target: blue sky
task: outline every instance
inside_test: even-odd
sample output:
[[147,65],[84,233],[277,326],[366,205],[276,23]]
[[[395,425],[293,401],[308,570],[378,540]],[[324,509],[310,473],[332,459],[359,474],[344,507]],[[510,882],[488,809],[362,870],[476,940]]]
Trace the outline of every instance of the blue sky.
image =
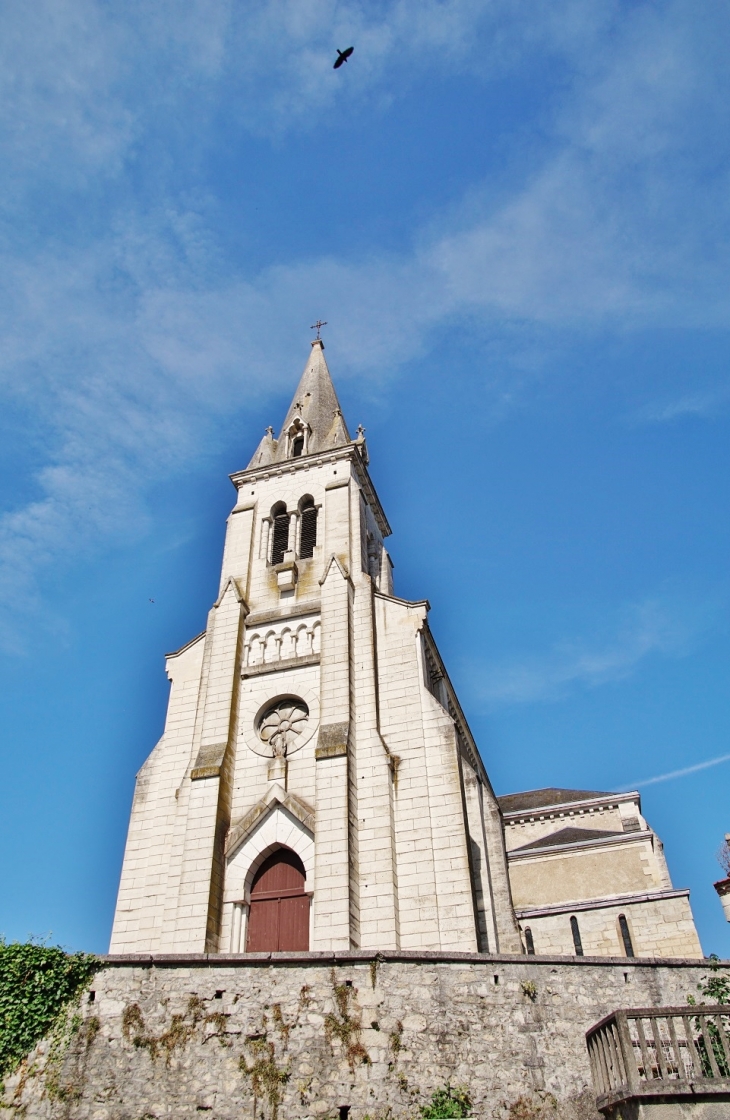
[[[391,521],[397,594],[431,600],[433,627],[498,793],[553,784],[598,790],[640,786],[646,815],[663,838],[675,884],[690,887],[704,950],[730,956],[729,932],[711,884],[721,873],[714,854],[729,826],[730,761],[644,786],[643,782],[730,754],[728,451],[730,324],[730,11],[705,2],[395,0],[364,4],[323,0],[41,1],[4,7],[0,39],[1,431],[0,596],[4,762],[0,812],[1,930],[9,937],[47,934],[68,947],[106,950],[135,772],[160,734],[168,692],[162,657],[200,631],[216,589],[225,519],[233,498],[227,473],[245,466],[267,423],[279,426],[308,352],[309,323],[326,318],[327,356],[350,424],[367,426],[372,474]],[[336,46],[356,49],[348,65],[332,71]]]

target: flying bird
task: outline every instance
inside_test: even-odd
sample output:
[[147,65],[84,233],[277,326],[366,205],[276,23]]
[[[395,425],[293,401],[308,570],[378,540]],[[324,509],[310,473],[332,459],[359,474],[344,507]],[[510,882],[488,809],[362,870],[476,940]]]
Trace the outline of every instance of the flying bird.
[[344,51],[337,50],[338,57],[334,64],[333,68],[338,69],[343,63],[347,61],[354,51],[354,47],[350,46]]

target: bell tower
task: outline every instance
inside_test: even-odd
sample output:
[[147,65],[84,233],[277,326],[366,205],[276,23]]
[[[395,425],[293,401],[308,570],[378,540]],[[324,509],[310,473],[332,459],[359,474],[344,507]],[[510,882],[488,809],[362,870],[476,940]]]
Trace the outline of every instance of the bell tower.
[[230,476],[238,494],[228,522],[219,590],[203,633],[166,659],[172,686],[165,732],[138,775],[112,938],[112,952],[242,953],[256,951],[411,949],[520,952],[521,946],[510,895],[501,818],[487,775],[427,624],[428,602],[407,602],[394,596],[391,561],[384,543],[391,530],[370,478],[364,430],[351,439],[325,359],[323,341],[317,337],[279,434],[269,427],[246,469]]

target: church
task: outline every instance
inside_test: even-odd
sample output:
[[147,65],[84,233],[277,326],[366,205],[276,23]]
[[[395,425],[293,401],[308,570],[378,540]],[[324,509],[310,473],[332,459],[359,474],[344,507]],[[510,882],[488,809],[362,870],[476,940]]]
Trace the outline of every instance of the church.
[[391,562],[385,543],[391,530],[370,477],[364,431],[350,436],[325,359],[323,341],[317,337],[277,439],[269,427],[247,468],[231,475],[237,498],[228,521],[219,589],[204,632],[166,658],[171,690],[164,734],[138,774],[111,942],[112,954],[240,954],[375,951],[665,958],[701,958],[687,890],[673,888],[660,840],[643,817],[639,794],[550,788],[497,797],[428,624],[429,602],[403,600],[394,591]]

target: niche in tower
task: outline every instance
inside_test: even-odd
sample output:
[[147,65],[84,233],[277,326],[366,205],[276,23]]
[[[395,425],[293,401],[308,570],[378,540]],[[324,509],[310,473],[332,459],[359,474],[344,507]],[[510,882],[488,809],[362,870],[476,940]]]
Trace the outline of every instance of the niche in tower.
[[293,420],[288,429],[288,451],[289,457],[293,458],[300,457],[307,454],[308,446],[307,448],[309,431],[307,425],[298,417]]

